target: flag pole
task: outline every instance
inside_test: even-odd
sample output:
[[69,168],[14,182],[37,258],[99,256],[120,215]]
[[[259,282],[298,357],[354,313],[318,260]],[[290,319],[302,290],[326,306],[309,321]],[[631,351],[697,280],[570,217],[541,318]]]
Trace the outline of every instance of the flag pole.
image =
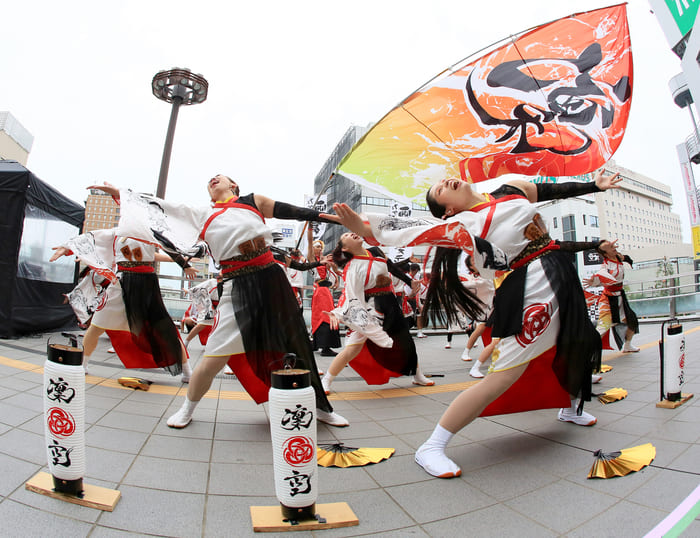
[[[312,208],[315,207],[323,193],[324,193],[330,184],[330,183],[335,176],[335,172],[332,172],[328,179],[326,181],[313,203]],[[305,222],[304,227],[303,225],[302,231],[298,240],[294,249],[298,249],[302,239],[306,231],[309,222]]]

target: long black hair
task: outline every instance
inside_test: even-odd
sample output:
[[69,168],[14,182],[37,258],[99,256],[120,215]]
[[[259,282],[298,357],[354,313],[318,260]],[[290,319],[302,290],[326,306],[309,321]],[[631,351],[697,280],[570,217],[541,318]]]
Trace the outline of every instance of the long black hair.
[[[471,319],[481,320],[484,316],[484,309],[486,305],[472,292],[463,286],[458,274],[458,263],[462,250],[443,247],[437,247],[431,271],[431,276],[422,313],[424,323],[428,321],[428,316],[435,323],[436,321],[442,323],[446,320],[448,324],[458,323],[458,311],[462,312]],[[439,204],[430,194],[430,189],[426,194],[426,202],[433,216],[441,219],[445,214],[445,207]]]
[[341,237],[332,252],[332,257],[333,261],[338,267],[342,269],[347,263],[353,259],[354,255],[346,251],[342,250],[344,246]]
[[462,250],[443,247],[437,247],[431,271],[431,275],[422,314],[424,322],[428,322],[428,315],[433,322],[438,322],[442,323],[446,320],[448,324],[457,324],[459,319],[458,312],[464,313],[469,319],[483,321],[485,305],[473,292],[464,287],[458,273],[458,263]]

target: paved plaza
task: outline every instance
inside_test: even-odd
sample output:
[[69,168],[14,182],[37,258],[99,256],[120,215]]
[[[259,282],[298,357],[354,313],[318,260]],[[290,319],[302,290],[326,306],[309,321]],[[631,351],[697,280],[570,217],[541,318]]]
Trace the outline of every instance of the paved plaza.
[[[656,408],[659,397],[659,325],[643,325],[634,343],[642,348],[639,354],[604,353],[603,363],[613,366],[593,392],[622,387],[630,393],[626,399],[605,405],[596,400],[585,406],[599,421],[589,429],[556,420],[556,409],[478,419],[454,437],[447,454],[464,470],[460,478],[446,480],[429,477],[413,460],[414,450],[428,437],[445,408],[473,379],[467,375],[470,364],[459,360],[466,336],[455,335],[452,349],[444,349],[446,338],[438,333],[416,341],[423,372],[435,375],[436,387],[415,387],[409,378],[400,378],[381,388],[369,387],[348,367],[335,381],[331,398],[336,410],[351,421],[348,429],[318,425],[318,442],[341,442],[354,447],[392,447],[397,450],[390,459],[374,465],[344,469],[319,467],[319,504],[346,501],[359,518],[359,526],[293,534],[285,536],[393,536],[642,537],[668,516],[700,483],[700,322],[686,322],[686,383],[682,391],[698,395],[675,410]],[[181,404],[187,387],[164,373],[125,371],[116,357],[107,353],[108,339],[102,338],[92,360],[86,388],[87,483],[119,490],[122,495],[113,513],[71,504],[25,490],[25,482],[46,466],[42,405],[43,366],[49,334],[0,342],[0,536],[107,537],[134,536],[210,537],[266,535],[252,531],[250,506],[276,505],[267,405],[254,405],[234,378],[220,374],[194,414],[194,421],[182,431],[168,428],[165,421]],[[627,476],[604,480],[587,480],[595,450],[613,451],[651,442],[658,452],[651,465]],[[123,388],[116,379],[125,375],[137,375],[155,382],[147,392]],[[700,536],[700,520],[693,520],[682,536]],[[190,350],[195,364],[201,356],[202,347],[193,343]],[[331,359],[318,357],[319,367],[325,370]]]

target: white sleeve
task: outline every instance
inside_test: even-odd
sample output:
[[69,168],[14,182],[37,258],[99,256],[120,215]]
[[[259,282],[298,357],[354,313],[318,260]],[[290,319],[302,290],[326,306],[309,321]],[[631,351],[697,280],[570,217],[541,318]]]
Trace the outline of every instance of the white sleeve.
[[462,250],[471,255],[475,266],[484,277],[494,277],[496,270],[508,270],[506,254],[498,247],[481,238],[475,237],[474,233],[480,233],[481,227],[479,219],[475,214],[465,211],[445,220],[430,218],[408,218],[394,217],[378,214],[366,214],[375,240],[384,245],[401,246],[432,245]]
[[390,336],[384,331],[373,313],[373,309],[365,300],[364,289],[365,265],[351,261],[345,276],[344,300],[332,312],[336,318],[353,330],[361,333],[381,347],[392,347],[393,341]]
[[171,245],[183,255],[193,255],[199,253],[199,235],[208,216],[212,212],[211,208],[194,208],[181,204],[176,204],[148,195],[136,193],[129,190],[122,190],[120,194],[121,215],[117,231],[118,235],[132,238],[165,247],[167,251]]

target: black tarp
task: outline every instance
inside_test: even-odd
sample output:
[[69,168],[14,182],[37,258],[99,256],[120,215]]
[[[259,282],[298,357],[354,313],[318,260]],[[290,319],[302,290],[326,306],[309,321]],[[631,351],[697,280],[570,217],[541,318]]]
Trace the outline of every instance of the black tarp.
[[66,230],[76,236],[82,228],[85,210],[83,206],[66,197],[17,162],[0,160],[0,339],[76,326],[71,306],[64,304],[64,295],[75,286],[77,277],[75,268],[70,269],[67,278],[64,273],[61,279],[51,278],[44,269],[50,250],[35,248],[33,252],[42,254],[41,263],[32,263],[32,259],[21,259],[20,253],[25,227],[25,215],[32,215],[32,223],[39,222],[47,231],[45,237]]

